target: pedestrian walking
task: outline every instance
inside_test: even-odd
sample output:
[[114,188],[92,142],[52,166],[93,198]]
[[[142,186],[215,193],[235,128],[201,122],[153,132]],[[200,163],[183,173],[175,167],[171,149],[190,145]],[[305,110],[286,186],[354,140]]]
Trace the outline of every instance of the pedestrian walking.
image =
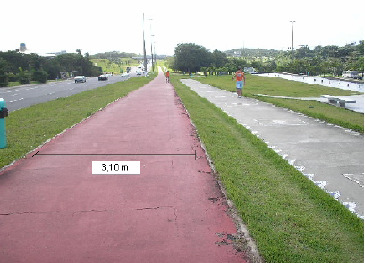
[[170,74],[168,70],[165,74],[166,79],[166,83],[169,83],[170,81]]
[[232,78],[232,79],[236,78],[236,85],[238,98],[240,98],[242,97],[242,93],[243,85],[244,87],[246,81],[246,77],[245,77],[244,73],[240,67],[238,70]]

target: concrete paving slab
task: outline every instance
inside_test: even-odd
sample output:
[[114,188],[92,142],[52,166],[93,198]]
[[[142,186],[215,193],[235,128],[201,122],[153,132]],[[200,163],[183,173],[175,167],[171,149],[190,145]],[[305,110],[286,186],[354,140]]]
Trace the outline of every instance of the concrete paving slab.
[[331,194],[360,217],[364,217],[364,137],[358,133],[299,114],[289,110],[273,106],[274,105],[249,98],[237,98],[236,94],[207,85],[191,79],[185,79],[181,81],[201,96],[206,98],[234,118],[253,133],[262,139],[279,154],[318,185]]
[[[170,85],[166,83],[161,73],[154,81],[114,103],[54,139],[26,157],[0,173],[0,262],[245,262],[245,254],[237,251],[229,237],[238,235],[236,225],[228,214],[228,207],[209,166],[203,150],[188,117]],[[140,161],[140,175],[92,174],[92,161]],[[143,155],[117,156],[108,154],[180,154],[192,155]],[[57,154],[99,154],[94,156],[86,155],[61,155]],[[40,154],[33,156],[38,150]]]

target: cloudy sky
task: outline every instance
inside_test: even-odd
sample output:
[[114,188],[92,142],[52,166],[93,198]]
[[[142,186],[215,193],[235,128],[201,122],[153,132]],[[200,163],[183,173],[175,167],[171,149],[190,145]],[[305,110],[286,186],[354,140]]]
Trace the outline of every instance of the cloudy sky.
[[[238,1],[232,0],[220,1],[206,1],[188,0],[182,1],[147,0],[131,1],[119,0],[97,1],[71,0],[56,1],[44,0],[5,0],[0,3],[0,20],[1,29],[0,42],[0,52],[19,48],[20,43],[25,43],[28,49],[34,52],[42,53],[66,50],[73,53],[77,49],[93,54],[112,50],[128,52],[142,53],[142,34],[144,25],[146,40],[149,54],[151,39],[155,45],[157,54],[173,55],[177,43],[195,43],[212,50],[217,49],[222,51],[237,48],[261,48],[287,50],[291,45],[292,24],[288,21],[294,21],[294,47],[307,44],[311,49],[318,45],[336,45],[341,46],[364,39],[364,0],[341,1],[325,0],[310,0],[304,1],[284,0]],[[146,18],[143,24],[143,12]]]

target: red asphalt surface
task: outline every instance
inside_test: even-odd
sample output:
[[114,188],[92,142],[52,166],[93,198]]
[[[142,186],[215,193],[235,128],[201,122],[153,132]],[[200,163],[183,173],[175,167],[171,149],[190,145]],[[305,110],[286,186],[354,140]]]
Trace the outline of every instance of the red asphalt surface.
[[[60,135],[42,147],[0,173],[0,262],[39,262],[160,262],[245,262],[243,254],[236,251],[227,235],[237,233],[234,222],[227,213],[228,208],[216,182],[189,118],[170,84],[166,84],[162,73],[150,83],[108,106],[91,117]],[[141,174],[137,175],[92,175],[92,161],[140,161]],[[34,155],[38,150],[40,154],[193,154],[164,156],[154,155],[113,156],[63,155]],[[197,151],[197,161],[194,155]]]

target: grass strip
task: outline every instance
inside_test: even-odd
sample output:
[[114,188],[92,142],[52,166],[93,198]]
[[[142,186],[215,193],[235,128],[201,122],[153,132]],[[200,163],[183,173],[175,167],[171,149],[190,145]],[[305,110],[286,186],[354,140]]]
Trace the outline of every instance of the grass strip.
[[228,198],[233,201],[241,217],[247,226],[252,236],[256,240],[260,253],[266,262],[363,262],[363,221],[326,193],[304,176],[274,151],[268,148],[266,144],[237,122],[234,118],[230,117],[207,100],[201,97],[180,82],[180,77],[172,76],[171,81],[190,114],[192,120],[196,126],[200,138],[205,145],[208,153],[213,161],[220,179],[226,189]]
[[[363,133],[364,133],[364,114],[346,109],[315,101],[303,101],[295,99],[286,99],[257,96],[256,94],[261,94],[273,96],[304,97],[319,97],[326,94],[336,96],[345,96],[362,93],[335,88],[309,84],[277,78],[262,77],[251,75],[247,75],[247,84],[243,90],[243,95],[274,104],[277,106],[287,108],[324,121]],[[208,78],[203,77],[195,78],[199,81],[228,91],[236,92],[235,83],[230,76],[209,76]]]
[[80,122],[85,118],[90,116],[108,104],[120,98],[125,96],[130,92],[137,89],[151,81],[157,74],[151,74],[147,77],[131,78],[125,81],[107,85],[96,89],[82,92],[69,97],[61,98],[51,101],[35,105],[9,113],[9,117],[6,120],[6,130],[8,142],[8,147],[4,149],[0,149],[0,168],[5,166],[22,157],[27,153],[61,132],[75,124]]
[[[247,96],[251,96],[255,94],[262,94],[274,96],[303,97],[318,97],[325,94],[340,96],[345,96],[357,94],[362,94],[362,93],[354,91],[339,89],[340,88],[328,87],[317,84],[308,84],[296,81],[293,81],[280,78],[270,77],[264,77],[248,74],[246,74],[246,85],[243,90]],[[198,77],[197,80],[230,91],[236,92],[235,82],[230,75],[225,75],[219,76]]]
[[346,128],[359,132],[363,134],[364,132],[364,113],[354,112],[344,108],[334,106],[316,101],[308,101],[293,99],[286,99],[266,97],[255,97],[255,98],[275,105],[279,107],[287,108],[297,112],[300,112],[308,116],[315,118]]

